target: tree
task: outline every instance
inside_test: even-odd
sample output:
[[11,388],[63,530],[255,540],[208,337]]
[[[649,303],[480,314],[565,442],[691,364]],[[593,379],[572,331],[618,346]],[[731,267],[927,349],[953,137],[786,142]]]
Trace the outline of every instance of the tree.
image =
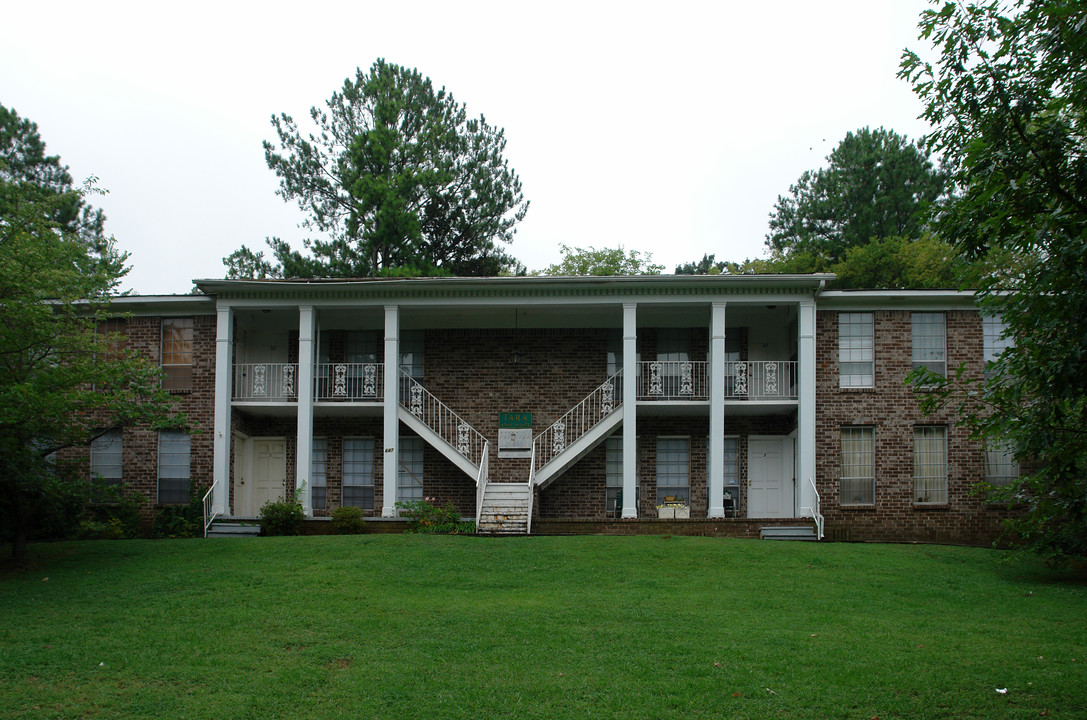
[[228,265],[228,277],[365,277],[392,273],[413,274],[496,275],[514,263],[500,248],[513,240],[516,225],[526,214],[529,202],[523,200],[520,180],[503,156],[506,142],[503,130],[489,125],[483,116],[469,119],[466,110],[443,88],[437,91],[421,73],[378,59],[367,73],[361,70],[327,101],[325,109],[311,108],[310,115],[319,132],[304,137],[294,119],[286,114],[271,118],[279,143],[264,141],[266,163],[280,179],[279,195],[286,201],[295,200],[308,215],[303,227],[326,234],[329,238],[305,240],[306,255],[276,237],[267,241],[275,262],[244,246],[223,261]]
[[629,275],[659,275],[665,266],[652,263],[652,253],[643,253],[635,250],[625,251],[623,247],[598,249],[592,246],[585,248],[572,248],[564,244],[560,244],[560,250],[563,256],[561,261],[533,274],[551,276],[606,276]]
[[[12,546],[12,556],[17,562],[23,558],[31,525],[46,514],[68,486],[63,467],[51,465],[49,457],[62,448],[87,444],[107,430],[138,421],[175,425],[184,418],[169,419],[170,397],[159,388],[159,369],[142,359],[109,351],[108,339],[95,331],[110,314],[108,299],[125,272],[126,255],[116,249],[112,238],[87,236],[79,223],[68,222],[70,208],[97,214],[86,203],[87,188],[79,192],[59,180],[43,186],[36,183],[43,177],[9,166],[7,154],[0,161],[0,197],[4,198],[0,221],[0,395],[0,533]],[[44,147],[33,125],[23,125],[30,147]],[[56,171],[60,162],[38,165]]]
[[918,238],[924,230],[926,207],[946,193],[946,177],[943,171],[935,169],[923,149],[891,130],[862,128],[855,133],[849,132],[827,158],[828,167],[803,173],[786,196],[779,196],[770,217],[770,230],[765,241],[774,259],[785,260],[796,254],[807,255],[819,271],[844,258],[849,249],[867,244],[872,238],[895,237]]
[[947,3],[922,13],[919,36],[939,49],[938,59],[930,64],[911,51],[904,52],[900,75],[910,81],[925,106],[924,116],[934,127],[926,146],[946,158],[957,194],[937,210],[937,229],[970,259],[1011,258],[1013,262],[990,262],[993,272],[981,280],[979,295],[983,310],[1001,315],[1015,344],[1001,354],[987,383],[966,380],[961,372],[925,398],[927,407],[956,406],[977,438],[1009,443],[1025,466],[1019,482],[995,491],[998,497],[1024,505],[1027,511],[1010,525],[1025,545],[1052,556],[1087,556],[1087,3],[1083,0],[993,0],[976,4]]

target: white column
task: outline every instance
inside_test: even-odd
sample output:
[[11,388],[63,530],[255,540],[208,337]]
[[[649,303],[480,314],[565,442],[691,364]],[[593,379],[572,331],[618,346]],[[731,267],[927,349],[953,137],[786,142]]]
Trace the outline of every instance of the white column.
[[400,379],[399,328],[398,305],[385,306],[384,381],[383,470],[382,517],[396,517],[396,494],[398,478],[399,393]]
[[637,427],[636,423],[637,345],[637,306],[633,303],[623,305],[623,374],[622,390],[623,402],[623,493],[622,518],[638,518],[636,501],[637,471]]
[[709,384],[710,416],[708,506],[708,518],[724,518],[723,498],[724,468],[724,395],[726,336],[726,303],[712,303],[710,334],[710,380]]
[[301,306],[299,310],[299,362],[297,376],[297,433],[296,456],[296,489],[301,489],[301,498],[305,514],[312,517],[312,486],[311,479],[314,406],[314,380],[316,312],[313,306]]
[[213,473],[214,492],[212,498],[212,508],[214,513],[229,514],[231,435],[231,416],[233,357],[233,316],[230,306],[220,305],[217,309],[214,412]]
[[815,450],[816,420],[816,384],[815,309],[815,300],[807,300],[799,303],[798,385],[799,389],[798,404],[797,450],[796,466],[798,471],[797,483],[801,486],[798,503],[800,507],[815,507],[814,493],[808,480],[815,480],[816,455]]

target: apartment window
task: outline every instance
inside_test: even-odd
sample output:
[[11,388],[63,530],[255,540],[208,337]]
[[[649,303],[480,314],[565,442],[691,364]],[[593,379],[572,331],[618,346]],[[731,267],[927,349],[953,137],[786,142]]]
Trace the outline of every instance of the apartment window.
[[[739,438],[735,436],[723,438],[724,453],[723,464],[723,507],[726,515],[732,516],[738,513],[740,505],[740,469]],[[709,458],[707,453],[707,491],[709,484]],[[709,441],[707,437],[707,447],[709,447]]]
[[124,321],[120,319],[109,319],[100,323],[96,328],[96,340],[102,353],[109,357],[119,357],[123,354],[126,344],[126,339],[123,333],[124,329]]
[[401,437],[399,441],[399,461],[397,498],[399,502],[406,502],[422,500],[424,496],[423,491],[424,470],[423,465],[423,442],[420,437]]
[[422,381],[424,375],[423,361],[424,339],[422,331],[414,330],[402,331],[399,340],[400,364],[401,369],[414,379]]
[[1007,440],[987,439],[985,449],[985,481],[994,486],[1003,486],[1015,482],[1019,477],[1019,464],[1015,457],[1013,446]]
[[946,376],[946,344],[945,317],[943,313],[912,313],[912,360],[914,369],[923,367],[936,374]]
[[343,473],[342,506],[355,506],[370,510],[374,509],[374,438],[345,438],[343,442]]
[[874,445],[874,427],[842,427],[841,435],[840,505],[873,505],[875,496]]
[[[606,514],[616,516],[621,514],[623,502],[622,496],[623,482],[623,439],[620,433],[606,439],[606,471],[605,475],[606,495]],[[637,508],[639,493],[640,478],[636,476],[634,504]]]
[[676,501],[690,503],[690,446],[689,437],[675,438],[662,437],[657,439],[657,504]]
[[327,438],[313,438],[312,444],[310,480],[312,508],[316,510],[323,510],[327,508]]
[[107,501],[115,499],[111,492],[106,492],[106,488],[120,490],[123,476],[123,435],[120,429],[109,431],[93,440],[90,447],[90,469],[93,492],[93,497],[97,500]]
[[190,436],[182,432],[164,431],[159,433],[158,466],[158,502],[164,504],[182,504],[190,502]]
[[1006,349],[1013,346],[1014,342],[1008,333],[1008,328],[1001,315],[984,314],[982,318],[983,334],[983,358],[985,365],[985,379],[991,379],[994,374],[989,365],[996,361],[1001,353]]
[[914,431],[913,466],[914,488],[914,501],[919,504],[947,504],[947,459],[946,426],[916,426]]
[[874,325],[872,313],[839,313],[839,359],[840,387],[874,387]]
[[164,373],[163,388],[172,391],[192,389],[193,335],[193,318],[167,318],[162,321],[161,356],[161,365]]

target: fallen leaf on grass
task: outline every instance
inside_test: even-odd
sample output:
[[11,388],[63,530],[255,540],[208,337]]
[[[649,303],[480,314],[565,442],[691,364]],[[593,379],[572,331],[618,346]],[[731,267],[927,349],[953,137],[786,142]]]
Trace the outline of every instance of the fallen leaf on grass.
[[996,692],[1000,694],[1007,694],[1008,691],[1007,688],[995,688]]
[[732,697],[737,698],[742,697],[742,693],[738,691],[732,693]]
[[768,692],[772,695],[776,695],[777,693],[769,688],[765,688],[767,692]]

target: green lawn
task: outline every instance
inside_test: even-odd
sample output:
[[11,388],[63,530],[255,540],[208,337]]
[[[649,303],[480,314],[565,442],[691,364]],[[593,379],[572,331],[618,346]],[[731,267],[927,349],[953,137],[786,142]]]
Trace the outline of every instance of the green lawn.
[[949,547],[781,543],[697,538],[539,537],[506,539],[368,535],[235,540],[105,541],[32,545],[30,570],[0,574],[0,717],[7,718],[623,718],[1087,718],[1087,585],[1042,571],[1032,559],[1003,564],[997,551]]

